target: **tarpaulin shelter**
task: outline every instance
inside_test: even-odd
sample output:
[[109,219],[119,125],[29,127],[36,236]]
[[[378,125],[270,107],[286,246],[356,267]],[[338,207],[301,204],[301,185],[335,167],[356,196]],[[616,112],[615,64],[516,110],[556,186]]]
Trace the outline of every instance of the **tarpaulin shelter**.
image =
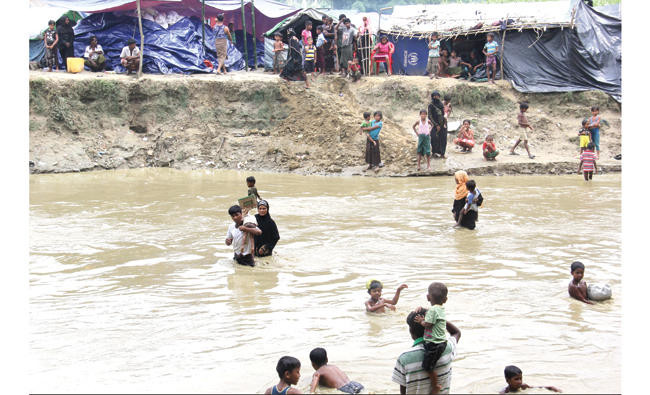
[[[141,6],[143,13],[143,22],[151,33],[158,34],[153,43],[153,48],[165,48],[163,31],[144,21],[149,19],[167,30],[184,17],[197,22],[186,22],[186,28],[191,26],[197,30],[187,37],[183,37],[179,28],[171,29],[173,33],[180,36],[171,38],[170,44],[178,49],[181,42],[173,42],[184,39],[194,40],[197,32],[203,42],[203,35],[204,30],[207,56],[202,59],[215,60],[210,58],[210,52],[214,50],[214,34],[207,24],[203,27],[201,23],[202,14],[207,18],[215,17],[222,12],[225,16],[225,23],[233,22],[236,36],[241,38],[237,40],[239,48],[243,48],[244,23],[250,50],[249,61],[251,65],[255,64],[255,47],[262,47],[263,32],[272,27],[278,22],[297,10],[271,0],[244,1],[244,21],[242,21],[242,2],[238,0],[206,0],[204,9],[202,0],[141,0]],[[136,1],[114,0],[41,0],[39,5],[68,8],[95,14],[115,13],[115,17],[124,17],[133,16],[136,5]],[[176,62],[169,65],[168,70],[180,70],[192,72],[205,68],[199,64],[186,65]],[[145,31],[145,57],[160,55],[147,49],[148,39]],[[159,58],[164,62],[171,57],[162,54]],[[157,67],[158,71],[147,70],[151,72],[163,72],[164,67]],[[253,29],[257,38],[254,44],[252,37]],[[180,53],[175,53],[173,57],[184,58]],[[193,50],[197,49],[194,44],[190,44]],[[115,18],[111,17],[111,23],[116,22]],[[155,63],[161,62],[149,62],[149,66]],[[253,9],[255,24],[252,17]],[[171,25],[167,22],[176,22]],[[193,55],[199,56],[199,52]]]
[[30,10],[30,16],[25,21],[29,34],[29,58],[30,62],[35,61],[39,61],[45,56],[45,46],[43,40],[43,32],[47,29],[49,20],[58,21],[65,16],[69,17],[71,21],[76,22],[83,18],[85,14],[76,12],[65,8],[33,7]]
[[487,33],[492,32],[504,51],[497,56],[505,75],[517,90],[524,92],[550,92],[579,91],[595,89],[603,91],[620,101],[621,87],[621,20],[601,13],[581,2],[574,0],[549,2],[490,4],[458,4],[395,6],[392,15],[381,15],[379,32],[388,34],[395,44],[394,65],[396,74],[423,75],[426,67],[429,37],[433,31],[438,32],[440,38],[457,47],[468,43],[476,48],[481,48]]
[[267,71],[273,68],[273,46],[274,36],[276,32],[281,33],[286,42],[287,35],[286,33],[289,28],[293,28],[299,38],[304,29],[306,21],[311,21],[313,25],[315,35],[315,27],[322,24],[322,18],[329,15],[312,8],[299,10],[292,15],[284,19],[268,30],[264,34],[264,66]]

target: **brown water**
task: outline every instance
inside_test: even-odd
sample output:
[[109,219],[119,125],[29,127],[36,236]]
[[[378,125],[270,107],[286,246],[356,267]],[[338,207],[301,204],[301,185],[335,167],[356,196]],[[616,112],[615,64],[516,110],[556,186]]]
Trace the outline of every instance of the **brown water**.
[[[619,175],[598,176],[588,185],[579,176],[477,177],[477,182],[486,199],[475,231],[453,228],[451,213],[453,178],[345,178],[255,174],[262,197],[270,200],[270,211],[282,234],[274,257],[262,259],[255,268],[235,266],[224,240],[230,219],[226,209],[246,192],[245,173],[214,171],[178,171],[163,169],[30,176],[30,392],[260,392],[278,381],[274,366],[281,355],[293,355],[302,361],[300,388],[306,392],[312,371],[307,353],[314,347],[325,346],[331,361],[373,392],[396,392],[400,388],[390,381],[395,359],[412,344],[404,318],[413,307],[426,304],[425,289],[432,280],[444,281],[449,289],[446,317],[461,329],[462,335],[453,367],[452,392],[496,392],[504,385],[503,367],[514,363],[524,370],[525,382],[532,385],[554,385],[568,392],[620,392],[621,367],[621,192]],[[610,283],[615,298],[592,307],[568,298],[569,264],[577,258],[586,264],[586,281]],[[408,283],[395,312],[377,316],[364,313],[365,282],[373,277],[384,282],[384,295],[390,297],[401,282]]]

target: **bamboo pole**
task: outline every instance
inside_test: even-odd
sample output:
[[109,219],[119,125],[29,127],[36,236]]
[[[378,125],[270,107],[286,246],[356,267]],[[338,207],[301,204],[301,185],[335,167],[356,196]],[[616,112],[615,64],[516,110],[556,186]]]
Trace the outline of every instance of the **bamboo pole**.
[[252,32],[254,48],[253,47],[254,59],[253,65],[256,69],[258,65],[257,61],[258,61],[257,57],[256,34],[255,11],[255,9],[254,0],[251,0],[251,5],[252,27]]
[[205,53],[205,0],[202,0],[202,11],[201,9],[202,15],[202,42],[203,50]]
[[137,0],[137,10],[139,27],[140,37],[141,45],[140,43],[139,65],[138,73],[137,75],[138,79],[141,77],[142,73],[143,60],[144,38],[142,25],[141,8],[141,0]]
[[[505,43],[505,38],[507,30],[508,29],[504,29],[502,37],[501,48],[500,71],[501,69],[501,80],[504,80],[505,78],[503,66],[503,61],[505,50],[504,51]],[[507,19],[506,22],[507,24]]]
[[245,22],[245,9],[244,0],[241,0],[241,14],[242,22],[243,38],[245,62],[246,71],[248,71],[249,67],[248,53],[247,44],[246,25]]

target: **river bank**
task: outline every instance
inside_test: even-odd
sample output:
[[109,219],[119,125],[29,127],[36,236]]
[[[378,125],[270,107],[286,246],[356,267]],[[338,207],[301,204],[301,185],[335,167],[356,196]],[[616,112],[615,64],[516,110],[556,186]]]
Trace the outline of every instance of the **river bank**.
[[[140,79],[114,74],[85,72],[73,74],[32,71],[30,75],[30,173],[56,173],[146,167],[168,167],[180,169],[210,168],[305,174],[333,174],[379,176],[411,176],[448,175],[461,168],[475,175],[534,174],[574,174],[578,166],[577,130],[592,105],[599,105],[605,124],[601,130],[601,159],[598,167],[605,172],[621,171],[621,161],[612,158],[621,151],[620,105],[600,92],[541,94],[521,94],[501,80],[494,86],[451,79],[431,80],[426,77],[398,76],[364,78],[355,85],[337,76],[320,76],[308,91],[302,83],[286,83],[274,75],[262,72],[232,73],[227,76],[203,75],[148,75]],[[419,108],[425,109],[432,90],[452,95],[453,111],[449,121],[472,120],[477,142],[475,153],[462,154],[450,143],[454,136],[450,133],[446,159],[432,159],[432,171],[416,171],[416,139],[411,127],[418,117]],[[365,147],[364,136],[358,134],[362,111],[383,111],[385,124],[381,137],[382,160],[387,165],[377,172],[366,172],[363,157]],[[530,102],[529,118],[535,130],[530,136],[530,147],[536,158],[531,161],[526,155],[510,156],[507,151],[517,138],[516,115],[521,99]],[[502,153],[497,162],[484,162],[479,146],[487,133],[495,134],[495,142]]]

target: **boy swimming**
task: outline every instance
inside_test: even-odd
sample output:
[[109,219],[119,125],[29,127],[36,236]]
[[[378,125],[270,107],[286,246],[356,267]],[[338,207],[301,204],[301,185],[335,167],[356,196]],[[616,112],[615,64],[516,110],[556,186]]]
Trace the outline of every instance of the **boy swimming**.
[[400,294],[403,288],[408,288],[407,284],[403,284],[398,287],[393,299],[387,302],[381,296],[383,285],[379,280],[370,280],[367,284],[367,291],[370,295],[370,299],[365,302],[366,312],[374,312],[381,313],[385,312],[385,306],[392,310],[395,310],[395,306],[399,299]]
[[357,382],[349,380],[348,376],[336,366],[328,364],[328,360],[326,350],[320,347],[312,350],[309,355],[312,365],[315,370],[310,387],[310,392],[314,393],[317,386],[320,384],[326,387],[333,388],[337,388],[339,391],[350,394],[357,394],[365,388]]
[[299,360],[290,356],[283,356],[278,362],[276,366],[276,370],[280,378],[278,384],[268,388],[265,392],[265,394],[279,395],[294,394],[302,394],[299,390],[290,386],[293,385],[297,385],[300,377],[300,367],[301,365]]
[[438,382],[438,378],[434,368],[438,360],[444,351],[447,345],[447,341],[445,333],[446,327],[446,320],[444,307],[442,306],[447,300],[447,287],[442,283],[434,282],[429,285],[427,299],[430,303],[432,307],[428,309],[426,315],[415,317],[415,321],[419,323],[425,328],[423,337],[424,341],[425,355],[422,364],[423,369],[428,372],[431,383],[432,393],[440,393],[441,387]]
[[568,289],[569,295],[573,298],[588,304],[595,304],[587,299],[587,284],[583,279],[585,267],[580,261],[576,261],[571,264],[571,273],[573,277],[569,284]]
[[544,388],[551,391],[558,392],[563,392],[556,387],[550,386],[541,386],[533,387],[523,383],[523,379],[522,372],[519,368],[513,365],[505,367],[504,373],[506,381],[509,385],[500,392],[501,394],[508,393],[518,392],[520,389],[524,390],[530,388]]

